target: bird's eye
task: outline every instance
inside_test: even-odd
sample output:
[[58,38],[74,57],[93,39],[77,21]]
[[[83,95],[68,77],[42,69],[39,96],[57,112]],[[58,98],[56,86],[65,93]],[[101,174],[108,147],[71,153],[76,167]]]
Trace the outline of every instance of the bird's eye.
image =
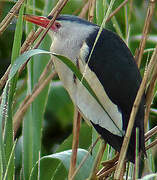
[[57,22],[56,21],[55,25],[58,30],[61,26],[61,24]]

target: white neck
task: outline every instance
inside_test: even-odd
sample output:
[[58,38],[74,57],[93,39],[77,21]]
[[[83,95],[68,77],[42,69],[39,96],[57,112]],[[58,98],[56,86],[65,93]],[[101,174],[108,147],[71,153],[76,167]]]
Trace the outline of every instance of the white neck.
[[[76,25],[73,23],[72,27],[70,23],[68,25],[66,22],[65,29],[67,26],[70,27],[67,31],[63,28],[63,29],[56,33],[50,32],[50,36],[51,36],[53,42],[52,43],[50,50],[51,51],[56,53],[67,57],[74,61],[75,61],[77,57],[78,57],[80,52],[80,48],[81,48],[84,42],[89,35],[89,34],[93,32],[94,29],[93,26],[86,26],[79,24],[80,25],[76,24]],[[64,21],[63,24],[64,26]]]

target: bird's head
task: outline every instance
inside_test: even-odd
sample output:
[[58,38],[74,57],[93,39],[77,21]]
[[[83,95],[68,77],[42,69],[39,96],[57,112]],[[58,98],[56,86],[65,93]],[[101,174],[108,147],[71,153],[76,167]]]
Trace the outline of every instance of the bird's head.
[[[61,15],[59,16],[58,16],[53,24],[50,29],[49,33],[51,36],[60,38],[64,40],[69,39],[83,39],[87,36],[88,36],[90,32],[94,30],[97,26],[96,25],[89,22],[76,16],[68,15]],[[51,16],[45,17],[41,16],[29,15],[24,15],[24,19],[35,24],[45,28],[47,27],[50,21],[53,17]]]
[[[49,33],[50,36],[53,41],[53,42],[50,49],[51,51],[65,56],[71,59],[75,59],[79,54],[80,53],[80,49],[85,41],[93,31],[98,28],[98,26],[76,16],[68,15],[61,15],[56,18],[56,19],[50,28]],[[35,24],[40,26],[44,28],[46,28],[53,17],[51,16],[46,17],[31,15],[24,15],[24,19]]]

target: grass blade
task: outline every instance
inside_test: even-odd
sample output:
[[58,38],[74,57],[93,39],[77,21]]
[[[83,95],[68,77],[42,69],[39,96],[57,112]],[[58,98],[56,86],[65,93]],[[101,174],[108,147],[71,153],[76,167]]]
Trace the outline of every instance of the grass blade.
[[[26,113],[23,126],[23,163],[25,172],[25,178],[29,178],[28,177],[32,168],[38,160],[40,157],[39,158],[39,153],[41,150],[42,129],[42,126],[44,118],[44,114],[48,92],[49,86],[46,86],[33,102],[30,108],[29,107],[29,112]],[[31,62],[33,62],[32,65],[32,73],[30,73],[29,81],[31,81],[31,83],[29,86],[30,91],[32,91],[32,89],[36,84],[42,72],[49,60],[49,56],[39,55],[41,56],[34,56]],[[43,40],[40,46],[40,48],[45,49],[46,47],[50,45],[50,41],[49,37],[45,37],[44,42]],[[30,158],[28,160],[28,154]]]
[[[13,179],[14,175],[14,158],[12,158],[11,159],[11,154],[13,147],[13,131],[12,114],[12,110],[13,98],[16,86],[17,78],[17,76],[15,76],[11,81],[6,84],[6,91],[7,89],[7,85],[9,89],[8,91],[8,95],[6,107],[7,115],[5,119],[4,136],[4,141],[5,147],[4,145],[5,154],[5,158],[7,163],[6,165],[8,169],[7,168],[7,172],[5,172],[5,177],[8,179]],[[20,10],[19,15],[18,21],[16,27],[14,39],[12,54],[11,60],[11,64],[13,64],[16,58],[19,56],[20,52],[21,43],[22,35],[22,17],[24,9],[24,5],[22,5]],[[14,154],[12,154],[13,157],[14,157]],[[7,96],[7,93],[6,94]]]
[[14,158],[15,147],[16,145],[16,141],[15,141],[10,155],[6,169],[5,174],[3,180],[6,180],[8,175],[8,170],[9,172],[10,167],[12,164],[12,162]]
[[6,118],[7,118],[7,114],[8,108],[7,110],[8,94],[9,89],[8,87],[8,83],[7,83],[3,91],[2,98],[2,100],[0,108],[0,179],[3,179],[3,173],[5,172],[6,166],[6,159],[4,146],[3,137],[3,132],[2,127]]

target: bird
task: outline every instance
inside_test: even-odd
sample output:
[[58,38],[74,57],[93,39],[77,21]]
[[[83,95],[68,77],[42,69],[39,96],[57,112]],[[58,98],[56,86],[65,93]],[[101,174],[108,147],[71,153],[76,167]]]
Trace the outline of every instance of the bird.
[[[123,141],[127,128],[132,108],[138,91],[142,80],[139,70],[135,61],[134,57],[124,41],[114,32],[105,28],[100,32],[100,26],[97,25],[77,16],[71,15],[59,15],[56,19],[48,32],[52,42],[50,49],[51,52],[64,56],[71,60],[83,75],[95,93],[100,102],[100,104],[84,86],[79,79],[75,75],[73,71],[55,57],[54,58],[54,65],[59,77],[74,103],[87,123],[91,124],[102,138],[117,151],[120,152]],[[136,116],[126,156],[127,161],[135,163],[136,135],[136,128],[139,128],[139,152],[145,153],[144,128],[145,95],[143,94]],[[23,18],[26,20],[42,27],[46,28],[53,16],[46,17],[26,14]],[[100,35],[96,41],[98,34],[99,31]]]

